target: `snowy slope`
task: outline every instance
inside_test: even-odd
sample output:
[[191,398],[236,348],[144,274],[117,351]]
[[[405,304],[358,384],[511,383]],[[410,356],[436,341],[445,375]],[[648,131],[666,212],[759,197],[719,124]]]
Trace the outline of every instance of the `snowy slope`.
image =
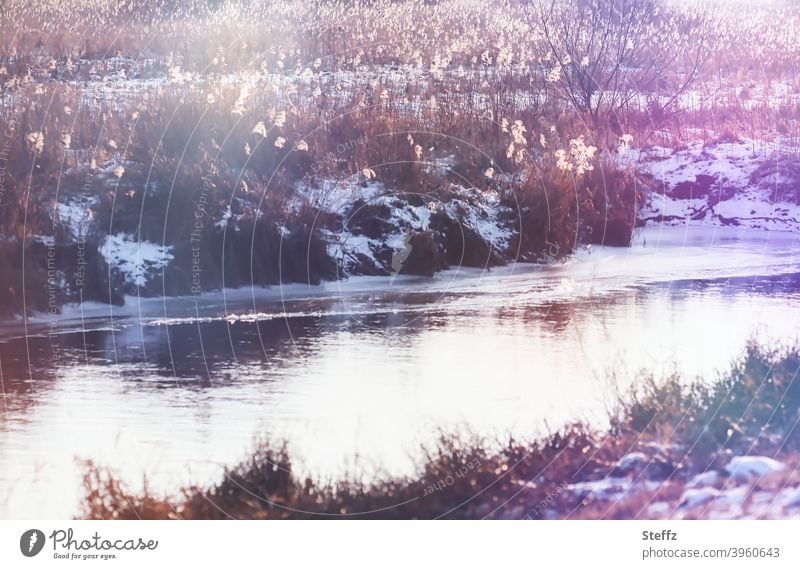
[[796,231],[800,226],[800,159],[777,143],[766,145],[745,140],[708,145],[698,141],[679,151],[656,147],[640,151],[636,168],[651,179],[650,189],[638,217],[643,223],[662,223],[670,225],[703,224],[714,226],[739,226],[772,230]]

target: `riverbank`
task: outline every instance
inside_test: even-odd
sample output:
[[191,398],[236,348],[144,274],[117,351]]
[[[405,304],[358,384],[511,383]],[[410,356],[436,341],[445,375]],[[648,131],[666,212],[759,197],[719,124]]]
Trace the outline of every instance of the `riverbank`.
[[[7,339],[27,334],[54,333],[75,328],[87,331],[112,327],[121,328],[131,325],[157,326],[219,321],[237,322],[294,318],[309,314],[308,308],[298,309],[298,303],[319,302],[313,313],[320,315],[363,314],[362,302],[368,300],[372,312],[397,309],[383,307],[397,299],[433,295],[443,301],[501,289],[511,296],[543,285],[549,302],[572,300],[575,290],[567,286],[560,296],[551,286],[566,278],[581,290],[591,290],[592,296],[602,296],[643,283],[774,276],[796,272],[795,237],[792,232],[740,226],[718,226],[693,221],[684,225],[647,225],[636,230],[630,247],[581,247],[561,262],[546,264],[513,262],[493,268],[455,267],[439,271],[432,277],[405,275],[356,275],[331,282],[244,286],[190,295],[162,296],[129,295],[118,305],[90,301],[64,305],[57,314],[37,312],[27,317],[4,321],[0,338]],[[710,256],[725,260],[709,264]],[[450,311],[458,308],[448,304]]]
[[[774,25],[770,10],[721,11],[713,28],[729,31],[707,44],[705,16],[676,5],[642,31],[640,46],[622,56],[599,45],[551,59],[563,46],[542,34],[546,24],[524,4],[502,2],[498,10],[473,1],[417,2],[280,7],[265,2],[243,9],[235,3],[180,2],[181,10],[134,4],[124,26],[115,12],[80,3],[65,16],[60,6],[16,7],[0,18],[9,40],[0,45],[0,121],[6,126],[0,231],[0,318],[47,311],[53,316],[70,304],[92,302],[123,306],[131,296],[176,297],[240,287],[336,281],[359,275],[433,275],[455,267],[491,268],[518,262],[553,264],[586,245],[628,246],[636,226],[701,224],[795,231],[800,227],[796,119],[800,99],[794,78],[796,46],[789,42],[757,44],[771,55],[742,54],[739,38],[755,24]],[[92,46],[75,37],[74,51],[49,40],[52,22],[71,22],[61,32],[94,29]],[[580,7],[563,2],[552,16],[565,22],[587,21]],[[218,21],[238,20],[241,45],[228,47]],[[594,7],[610,38],[620,32],[616,16]],[[780,18],[788,39],[799,14],[792,8]],[[424,25],[412,32],[405,27],[411,12]],[[697,68],[675,65],[691,52]],[[718,77],[718,61],[725,61],[731,76]],[[635,56],[660,65],[628,65]],[[764,60],[776,62],[757,74],[753,72]],[[707,77],[716,77],[714,92],[708,92]],[[633,83],[642,91],[620,96]]]
[[[232,213],[229,206],[210,215],[203,204],[176,212],[212,218],[196,236],[192,229],[174,239],[146,240],[139,231],[109,233],[107,218],[96,218],[66,190],[51,222],[54,235],[40,234],[21,242],[10,238],[0,243],[8,261],[17,265],[4,273],[10,293],[0,304],[0,313],[6,317],[46,313],[49,320],[60,319],[61,313],[96,313],[98,303],[109,307],[101,311],[122,314],[134,311],[131,300],[192,297],[220,294],[235,297],[233,290],[253,290],[271,286],[288,290],[294,283],[314,290],[322,284],[368,276],[383,276],[391,282],[471,269],[486,271],[519,264],[556,265],[588,246],[628,246],[646,232],[668,228],[687,231],[736,229],[794,233],[800,230],[800,207],[796,187],[800,169],[792,153],[777,143],[767,145],[745,140],[697,142],[683,148],[646,147],[619,158],[612,171],[599,171],[598,177],[613,186],[621,180],[637,189],[619,200],[606,216],[594,219],[580,206],[556,224],[552,204],[537,203],[538,197],[513,182],[493,184],[484,189],[453,184],[457,163],[430,164],[426,173],[442,190],[418,194],[400,191],[369,180],[350,180],[333,188],[301,188],[282,197],[280,208],[255,212],[255,218]],[[22,299],[22,272],[18,270],[24,257],[29,294]],[[118,180],[104,181],[110,197],[118,193]],[[542,230],[551,224],[560,237]]]
[[510,440],[503,443],[443,436],[436,448],[427,449],[417,475],[366,483],[345,480],[326,484],[293,474],[292,458],[283,446],[260,442],[250,458],[226,471],[224,479],[210,487],[185,487],[169,498],[149,493],[132,494],[104,468],[88,463],[83,517],[104,519],[309,518],[327,517],[400,518],[598,519],[787,518],[800,515],[800,438],[795,427],[800,423],[800,385],[795,380],[800,367],[799,350],[771,351],[751,346],[742,360],[718,380],[702,383],[672,377],[661,383],[644,376],[633,390],[621,397],[606,429],[595,429],[577,422],[543,438],[528,442]]

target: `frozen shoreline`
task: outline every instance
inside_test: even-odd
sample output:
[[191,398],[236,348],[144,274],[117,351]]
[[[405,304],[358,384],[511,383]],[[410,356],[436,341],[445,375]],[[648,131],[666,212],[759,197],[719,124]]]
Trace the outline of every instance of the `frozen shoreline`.
[[[551,264],[511,263],[490,270],[466,267],[444,270],[431,277],[405,276],[355,276],[316,285],[298,283],[225,289],[193,296],[149,297],[126,296],[124,306],[117,306],[94,302],[66,305],[59,315],[38,314],[8,322],[4,329],[6,338],[27,334],[59,333],[129,324],[158,325],[214,320],[240,321],[307,316],[343,315],[398,310],[381,304],[402,297],[404,302],[414,306],[414,295],[439,295],[456,301],[491,292],[523,294],[527,301],[546,303],[599,295],[629,287],[683,280],[706,280],[787,274],[800,271],[800,254],[796,253],[797,236],[790,232],[728,227],[716,227],[697,224],[683,226],[652,226],[639,229],[630,248],[614,247],[583,247],[564,262]],[[455,310],[472,305],[454,303],[449,307]],[[439,303],[436,308],[446,309],[450,305]],[[421,310],[432,308],[426,304]]]

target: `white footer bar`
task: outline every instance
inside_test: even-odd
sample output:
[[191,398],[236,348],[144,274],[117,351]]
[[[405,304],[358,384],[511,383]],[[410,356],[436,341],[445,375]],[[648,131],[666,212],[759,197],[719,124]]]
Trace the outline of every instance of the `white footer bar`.
[[699,567],[800,567],[800,521],[691,521],[669,522],[599,521],[556,522],[526,521],[493,522],[341,521],[178,521],[174,522],[0,521],[0,568],[53,566],[135,568],[151,566],[208,567],[321,567],[335,562],[336,566],[377,568],[458,567],[582,567],[633,567],[689,565]]

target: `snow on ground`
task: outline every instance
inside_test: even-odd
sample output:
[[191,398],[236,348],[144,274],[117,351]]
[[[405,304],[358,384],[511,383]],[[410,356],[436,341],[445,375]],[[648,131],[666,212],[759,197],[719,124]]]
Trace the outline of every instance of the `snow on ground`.
[[713,486],[715,487],[722,479],[721,475],[716,471],[713,470],[705,472],[696,475],[690,480],[687,486],[691,488],[697,488]]
[[745,140],[707,145],[699,140],[682,149],[675,150],[659,147],[652,147],[638,152],[636,166],[639,171],[652,176],[652,189],[639,213],[639,218],[644,222],[674,225],[696,224],[700,223],[715,226],[731,225],[763,229],[792,231],[800,229],[800,162],[795,155],[785,152],[779,141],[774,144],[764,144]]
[[368,204],[379,203],[374,200],[384,199],[393,195],[381,182],[362,183],[358,176],[337,180],[322,180],[319,187],[312,187],[302,183],[297,185],[296,189],[298,198],[292,207],[299,209],[306,202],[322,211],[343,215],[349,207],[360,200]]
[[79,240],[85,238],[93,218],[93,214],[90,206],[97,202],[96,197],[89,200],[79,201],[73,200],[68,201],[65,203],[57,203],[54,215],[54,221],[68,228],[70,236],[75,240]]
[[99,246],[99,251],[111,268],[121,273],[126,283],[139,287],[145,286],[156,271],[166,266],[173,258],[171,246],[164,246],[145,241],[137,241],[132,235],[126,234],[108,235]]
[[475,231],[496,250],[503,251],[508,247],[514,232],[512,227],[502,222],[501,218],[503,213],[511,213],[510,209],[501,205],[499,195],[494,191],[483,192],[474,188],[459,188],[458,193],[459,199],[449,201],[445,207],[451,218],[457,219],[467,227]]
[[[497,192],[457,186],[451,186],[452,195],[444,203],[433,196],[411,195],[424,201],[419,205],[411,204],[407,193],[393,190],[379,182],[364,180],[359,175],[341,181],[323,180],[318,188],[300,184],[296,189],[298,198],[292,207],[299,209],[305,201],[323,211],[338,215],[342,220],[343,229],[339,231],[321,231],[328,241],[328,252],[348,274],[353,268],[367,261],[378,274],[389,268],[379,258],[382,252],[403,250],[407,245],[408,232],[421,232],[430,230],[431,217],[441,211],[465,229],[474,231],[495,250],[503,251],[508,248],[514,233],[512,225],[507,220],[514,217],[508,207],[503,205]],[[392,229],[376,237],[365,235],[355,224],[359,210],[364,207],[383,207],[389,212],[379,217]],[[430,168],[450,168],[452,156],[429,163]]]
[[710,487],[702,487],[700,488],[692,488],[684,491],[679,500],[679,507],[685,509],[691,509],[705,505],[712,500],[719,496],[719,492],[716,488]]
[[760,478],[775,473],[781,472],[785,467],[782,463],[769,457],[761,456],[744,456],[733,458],[725,469],[731,477],[737,480],[744,481]]
[[[696,475],[688,481],[676,502],[653,502],[647,509],[648,515],[655,518],[696,518],[721,519],[766,517],[771,519],[792,518],[800,512],[800,487],[782,483],[777,479],[773,479],[773,486],[760,487],[758,482],[771,476],[778,476],[788,469],[786,465],[769,457],[744,455],[733,457],[723,471],[710,471]],[[634,471],[624,476],[614,475],[601,479],[568,484],[564,490],[581,500],[588,499],[610,503],[628,500],[632,498],[645,500],[673,484],[680,483],[677,479],[660,480],[647,478]],[[635,463],[651,462],[643,453],[635,452],[625,456],[635,458]],[[619,461],[616,471],[620,470],[627,457]]]
[[643,452],[632,452],[625,455],[618,461],[617,470],[621,472],[628,472],[635,468],[648,464],[650,460]]

